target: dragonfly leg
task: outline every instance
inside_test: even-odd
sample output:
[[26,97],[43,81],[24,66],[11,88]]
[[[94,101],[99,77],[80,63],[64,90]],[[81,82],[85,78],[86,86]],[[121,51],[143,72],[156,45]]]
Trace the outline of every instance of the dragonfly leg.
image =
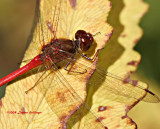
[[86,68],[84,72],[75,71],[70,69],[67,69],[68,67],[72,62],[74,58],[72,58],[74,57],[70,58],[69,62],[67,63],[64,69],[69,72],[77,73],[82,74],[86,73],[87,72]]
[[34,85],[34,86],[29,89],[26,91],[25,92],[27,95],[28,93],[28,92],[32,90],[33,88],[34,90],[34,88],[38,83],[43,76],[46,72],[47,71],[43,72],[39,79],[37,81]]
[[89,58],[89,57],[85,55],[80,52],[79,52],[78,48],[77,51],[80,55],[88,60],[93,61],[94,61],[94,60],[98,55],[98,54],[101,49],[98,49],[94,55],[93,58]]

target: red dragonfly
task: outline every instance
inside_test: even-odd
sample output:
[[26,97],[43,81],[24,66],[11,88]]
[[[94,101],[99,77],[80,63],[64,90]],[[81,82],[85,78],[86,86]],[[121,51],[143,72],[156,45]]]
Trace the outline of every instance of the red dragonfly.
[[[143,101],[150,102],[160,102],[159,98],[153,93],[147,89],[140,85],[139,86],[137,81],[133,81],[128,78],[122,78],[104,70],[100,68],[96,68],[96,71],[92,66],[97,59],[97,57],[99,50],[97,50],[92,58],[86,55],[85,53],[90,50],[95,42],[94,37],[95,35],[91,34],[91,33],[81,29],[76,31],[74,39],[72,40],[65,38],[57,38],[58,28],[59,21],[66,20],[61,18],[64,13],[61,5],[64,4],[68,6],[68,3],[72,7],[73,13],[70,23],[74,20],[74,18],[77,6],[81,1],[71,0],[70,1],[64,0],[54,0],[55,7],[53,7],[49,10],[53,10],[53,17],[49,17],[47,21],[43,21],[43,17],[40,13],[39,20],[37,27],[39,30],[39,38],[38,36],[39,43],[43,42],[40,53],[34,57],[31,61],[24,66],[10,74],[0,79],[0,87],[9,82],[10,82],[19,76],[35,68],[38,68],[38,72],[42,72],[41,76],[37,80],[33,86],[25,92],[27,94],[32,91],[36,87],[38,87],[41,80],[47,77],[48,85],[44,88],[40,88],[41,92],[44,94],[46,99],[52,110],[60,117],[61,112],[55,109],[59,107],[52,104],[50,97],[55,92],[50,92],[50,95],[46,95],[46,89],[51,89],[51,91],[56,90],[51,85],[52,81],[57,81],[57,85],[63,89],[63,91],[68,90],[67,95],[71,97],[67,106],[65,107],[74,106],[78,108],[80,107],[83,100],[76,92],[73,88],[74,86],[68,82],[64,75],[60,71],[63,66],[66,73],[74,74],[78,78],[76,79],[82,78],[86,74],[90,72],[90,77],[94,71],[97,79],[105,83],[102,85],[113,93],[120,95],[125,97],[132,98],[138,101],[141,95],[141,93],[145,93],[147,95],[143,99]],[[86,104],[83,109],[90,111],[94,120],[99,119],[90,109]],[[101,122],[103,121],[99,120],[101,124],[93,125],[95,126],[91,128],[108,128]],[[66,127],[66,123],[69,118],[65,118],[61,119],[61,123],[64,123],[63,128]],[[79,58],[87,59],[90,63],[79,61]],[[92,81],[90,85],[98,85],[98,82]],[[92,123],[88,122],[86,126],[87,127],[91,126]],[[51,73],[55,74],[53,78],[49,75]],[[69,34],[71,25],[66,33]],[[47,8],[46,6],[40,6],[40,8]],[[51,39],[48,43],[46,39]],[[79,112],[83,114],[83,110]],[[76,111],[74,110],[71,115]],[[51,71],[48,73],[46,72]],[[80,75],[80,77],[77,76]]]

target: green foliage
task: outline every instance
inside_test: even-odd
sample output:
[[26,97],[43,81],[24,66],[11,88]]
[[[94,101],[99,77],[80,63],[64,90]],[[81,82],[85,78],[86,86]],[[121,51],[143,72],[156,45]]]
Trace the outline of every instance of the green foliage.
[[160,41],[159,37],[160,31],[160,24],[159,26],[160,20],[160,16],[159,18],[160,11],[159,7],[160,3],[160,1],[156,0],[145,0],[150,6],[150,8],[148,12],[143,18],[140,24],[144,31],[144,34],[142,38],[138,44],[136,45],[135,49],[141,53],[142,55],[142,60],[140,65],[138,69],[138,73],[139,72],[143,71],[146,77],[154,79],[160,83],[160,74],[159,76],[160,70]]

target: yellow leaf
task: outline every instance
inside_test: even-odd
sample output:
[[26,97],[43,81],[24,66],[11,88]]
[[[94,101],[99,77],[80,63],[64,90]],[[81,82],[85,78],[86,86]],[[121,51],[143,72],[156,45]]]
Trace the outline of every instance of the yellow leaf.
[[[85,74],[69,74],[64,68],[64,67],[68,61],[64,61],[65,65],[61,66],[60,63],[60,69],[57,68],[45,71],[45,69],[40,67],[34,69],[28,72],[24,75],[18,78],[15,82],[11,84],[7,87],[5,96],[2,100],[1,115],[1,127],[14,128],[60,128],[65,127],[67,121],[74,112],[83,104],[86,97],[86,85],[96,67],[97,58],[94,63],[90,62],[81,57],[76,57],[78,58],[76,62],[86,62],[90,67]],[[54,32],[57,22],[58,24],[56,35],[59,38],[68,38],[73,39],[74,35],[77,30],[83,29],[87,32],[94,34],[100,32],[100,35],[95,36],[95,40],[93,48],[88,52],[92,58],[94,53],[98,49],[104,47],[106,41],[110,38],[112,31],[112,27],[105,22],[107,16],[110,9],[110,2],[102,0],[92,1],[81,0],[77,1],[76,8],[71,7],[69,1],[65,0],[61,1],[57,0],[50,0],[44,1],[45,0],[39,2],[40,13],[37,13],[39,20],[35,27],[32,41],[30,45],[25,54],[24,60],[32,59],[41,52],[42,46],[43,43],[48,44],[54,36]],[[37,81],[35,88],[30,91],[26,94],[25,92],[35,85]],[[94,128],[102,127],[102,124],[97,123]],[[81,72],[86,69],[75,68],[71,69],[81,70]],[[57,17],[60,9],[61,16]],[[26,62],[23,62],[21,66],[25,66]],[[97,119],[93,114],[95,120]],[[41,78],[39,82],[38,80]],[[56,6],[56,13],[55,11]]]
[[[105,78],[101,78],[95,73],[92,77],[89,82],[88,89],[86,104],[90,106],[92,110],[97,116],[97,121],[94,121],[95,123],[100,121],[104,123],[106,127],[110,129],[123,128],[136,128],[136,124],[127,115],[128,111],[134,106],[141,100],[152,102],[159,102],[158,98],[155,97],[145,91],[135,87],[129,84],[123,84],[122,81],[118,81],[118,79],[122,80],[126,78],[134,71],[135,71],[140,61],[140,55],[132,49],[134,46],[142,36],[142,31],[138,25],[140,19],[148,9],[148,5],[140,0],[134,0],[126,1],[128,0],[120,1],[112,0],[112,5],[113,9],[111,10],[110,15],[107,22],[111,23],[114,28],[114,33],[109,42],[106,46],[104,50],[100,53],[98,61],[98,67],[103,68],[104,72],[108,71],[114,74],[106,73],[110,75]],[[88,124],[88,122],[91,118],[91,113],[85,110],[84,110],[82,106],[80,110],[83,110],[85,115],[81,117],[81,122],[79,118],[80,113],[74,114],[71,118],[69,122],[78,121],[75,125],[76,126],[80,127]],[[137,82],[139,86],[143,89],[147,88],[146,84],[141,82]],[[99,72],[102,76],[106,76],[100,72]],[[110,78],[109,76],[114,77]]]

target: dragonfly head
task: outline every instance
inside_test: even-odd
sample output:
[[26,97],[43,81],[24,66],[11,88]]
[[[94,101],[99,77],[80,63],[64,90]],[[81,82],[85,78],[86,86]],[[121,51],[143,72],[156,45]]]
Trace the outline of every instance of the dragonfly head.
[[77,47],[81,49],[81,51],[85,52],[86,51],[90,48],[94,40],[92,34],[88,33],[87,33],[83,30],[78,30],[75,35],[76,43]]

